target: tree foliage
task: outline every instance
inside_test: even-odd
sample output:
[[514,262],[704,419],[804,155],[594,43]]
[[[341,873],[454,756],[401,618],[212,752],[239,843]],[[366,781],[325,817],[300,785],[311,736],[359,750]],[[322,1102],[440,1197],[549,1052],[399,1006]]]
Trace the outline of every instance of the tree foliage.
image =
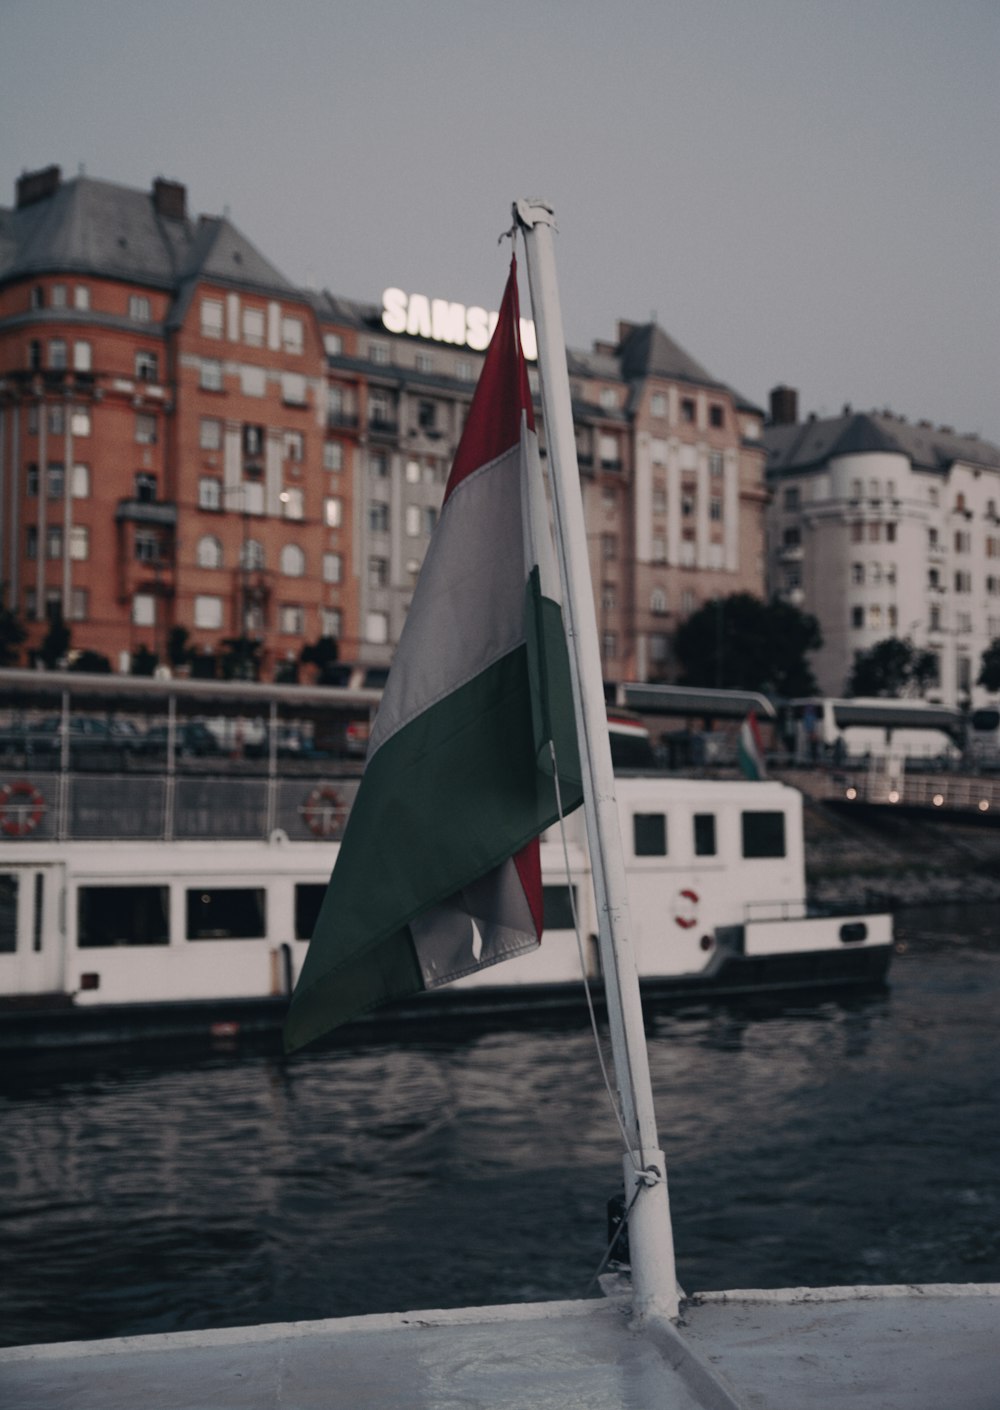
[[768,603],[746,592],[707,602],[680,626],[674,640],[674,651],[682,670],[681,683],[698,686],[753,690],[789,697],[814,694],[818,686],[806,656],[823,645],[818,619],[777,598]]
[[37,654],[49,670],[56,669],[65,658],[70,648],[71,640],[71,633],[62,616],[61,611],[57,610],[51,619],[48,631],[41,644]]
[[1000,691],[1000,638],[994,638],[982,654],[979,674],[977,680],[977,684],[992,692]]
[[305,665],[312,665],[316,672],[316,683],[321,684],[331,683],[334,678],[333,668],[339,660],[339,648],[337,638],[330,636],[322,636],[315,642],[304,646],[300,654],[300,662]]
[[926,689],[937,681],[938,669],[936,658],[932,652],[918,648],[910,640],[891,637],[876,643],[869,649],[855,652],[853,665],[846,692],[851,696],[886,696],[891,697],[922,696]]

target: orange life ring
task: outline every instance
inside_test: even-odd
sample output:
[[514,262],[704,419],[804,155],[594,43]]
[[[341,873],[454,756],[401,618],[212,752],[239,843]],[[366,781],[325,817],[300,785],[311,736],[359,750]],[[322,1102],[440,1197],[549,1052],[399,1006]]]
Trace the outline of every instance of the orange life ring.
[[683,929],[693,928],[697,923],[696,908],[701,900],[699,896],[693,889],[681,889],[678,894],[678,902],[674,917],[676,925]]
[[7,836],[27,836],[34,832],[43,818],[46,808],[44,797],[36,787],[26,780],[18,780],[4,785],[0,790],[0,831]]
[[302,816],[309,830],[318,837],[330,837],[342,829],[348,810],[348,805],[340,793],[331,786],[316,787],[310,792],[300,810]]

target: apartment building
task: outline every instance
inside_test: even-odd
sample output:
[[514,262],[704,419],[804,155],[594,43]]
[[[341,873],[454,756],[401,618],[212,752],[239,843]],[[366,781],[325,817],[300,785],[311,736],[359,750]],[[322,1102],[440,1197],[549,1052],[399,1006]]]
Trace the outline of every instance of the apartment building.
[[[270,679],[320,636],[336,637],[342,658],[386,665],[399,638],[491,331],[490,311],[389,288],[377,305],[295,287],[225,217],[189,217],[184,186],[158,178],[146,192],[80,176],[66,182],[55,167],[20,177],[14,208],[0,211],[0,574],[8,600],[29,622],[31,646],[38,646],[57,607],[73,630],[73,646],[101,651],[117,667],[142,645],[164,657],[172,631],[181,626],[203,658],[220,655],[234,637],[258,642],[261,673]],[[764,413],[717,380],[654,324],[619,324],[615,340],[567,354],[605,675],[610,679],[670,679],[672,634],[683,619],[710,598],[736,591],[764,593]]]
[[938,679],[932,697],[948,705],[980,704],[984,694],[975,684],[982,652],[1000,632],[1000,449],[976,437],[925,421],[911,423],[887,411],[855,412],[847,406],[839,417],[798,420],[795,390],[779,387],[771,396],[771,420],[764,433],[772,500],[769,516],[769,575],[773,590],[819,618],[825,644],[812,662],[823,693],[842,696],[856,653],[888,637],[906,638],[938,659]]

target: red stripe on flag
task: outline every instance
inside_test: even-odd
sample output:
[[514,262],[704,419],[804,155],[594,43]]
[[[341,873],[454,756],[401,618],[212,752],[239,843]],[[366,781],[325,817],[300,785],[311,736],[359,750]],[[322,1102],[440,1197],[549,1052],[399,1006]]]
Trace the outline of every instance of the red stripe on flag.
[[514,855],[513,859],[531,914],[537,936],[542,937],[544,912],[539,839],[536,837]]
[[478,468],[493,461],[519,443],[522,410],[526,410],[528,427],[534,430],[534,419],[526,366],[520,347],[519,304],[516,274],[516,260],[512,258],[510,271],[495,329],[471,405],[465,428],[456,453],[444,497],[445,501],[461,481]]

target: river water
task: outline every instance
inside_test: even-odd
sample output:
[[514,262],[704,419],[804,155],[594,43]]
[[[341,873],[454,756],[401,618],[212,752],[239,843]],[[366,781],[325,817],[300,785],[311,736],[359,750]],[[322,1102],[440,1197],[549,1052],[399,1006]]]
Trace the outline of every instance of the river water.
[[[12,1344],[409,1309],[583,1296],[605,1248],[605,1202],[620,1184],[619,1146],[586,1021],[372,1040],[286,1061],[273,1052],[219,1051],[160,1060],[112,1055],[67,1070],[34,1063],[0,1076],[0,1341]],[[900,947],[887,992],[840,1001],[695,1009],[650,1015],[650,1058],[662,1142],[667,1150],[680,1282],[687,1290],[865,1283],[1000,1281],[1000,906],[924,908],[898,917]]]

